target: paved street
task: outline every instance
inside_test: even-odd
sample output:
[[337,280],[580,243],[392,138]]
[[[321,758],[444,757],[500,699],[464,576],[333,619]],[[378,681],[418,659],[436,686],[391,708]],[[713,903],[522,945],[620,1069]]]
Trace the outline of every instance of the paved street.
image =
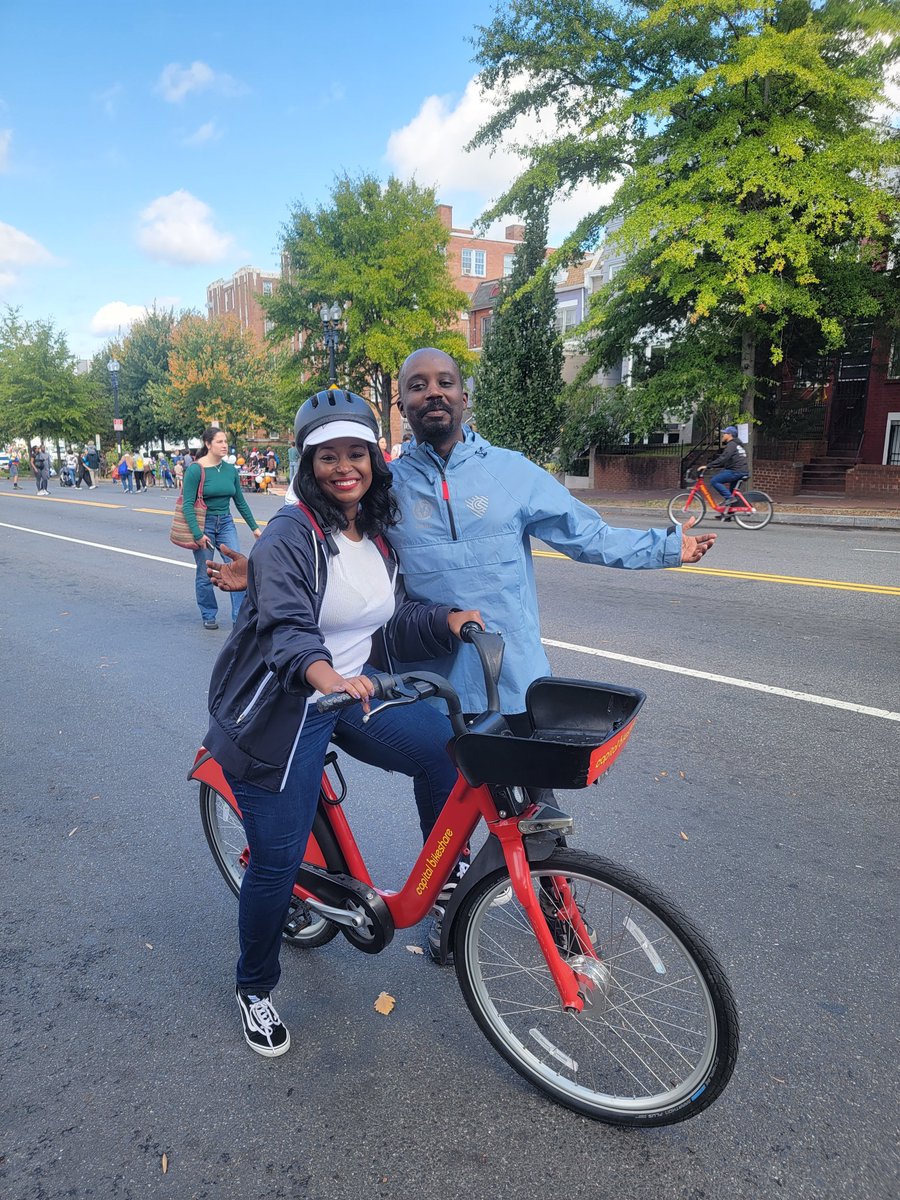
[[[277,1005],[292,1032],[293,1050],[275,1062],[259,1060],[242,1043],[233,993],[236,906],[208,855],[187,770],[204,729],[209,669],[231,626],[204,632],[193,598],[193,559],[167,542],[172,494],[126,497],[106,485],[90,497],[0,492],[3,819],[6,835],[2,920],[3,1093],[0,1102],[0,1195],[5,1200],[208,1198],[351,1200],[429,1195],[444,1200],[563,1195],[583,1200],[783,1198],[888,1200],[900,1192],[897,1147],[896,955],[898,910],[896,816],[900,762],[900,533],[776,525],[755,534],[727,527],[700,570],[630,573],[587,568],[538,549],[536,569],[553,671],[641,687],[649,698],[626,753],[599,787],[562,796],[576,820],[575,844],[627,864],[671,893],[706,932],[730,974],[741,1011],[743,1042],[735,1078],[718,1104],[692,1122],[638,1134],[594,1124],[547,1102],[498,1058],[466,1011],[453,973],[406,949],[422,942],[422,931],[401,931],[383,955],[368,959],[339,938],[318,952],[285,951]],[[412,795],[392,777],[350,765],[351,816],[384,886],[394,886],[417,846]],[[382,989],[397,998],[390,1017],[372,1009]],[[280,498],[251,501],[260,520],[276,511]]]

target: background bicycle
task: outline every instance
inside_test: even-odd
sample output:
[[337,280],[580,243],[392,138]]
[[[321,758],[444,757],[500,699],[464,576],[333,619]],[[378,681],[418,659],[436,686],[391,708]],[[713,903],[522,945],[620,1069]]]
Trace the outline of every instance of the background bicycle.
[[773,502],[766,493],[748,487],[749,480],[745,480],[740,487],[734,486],[731,502],[727,502],[714,496],[701,473],[686,472],[686,481],[693,484],[689,492],[680,492],[669,501],[667,509],[670,520],[679,525],[685,525],[692,517],[697,525],[711,507],[725,522],[733,518],[743,529],[761,529],[771,521],[774,510]]

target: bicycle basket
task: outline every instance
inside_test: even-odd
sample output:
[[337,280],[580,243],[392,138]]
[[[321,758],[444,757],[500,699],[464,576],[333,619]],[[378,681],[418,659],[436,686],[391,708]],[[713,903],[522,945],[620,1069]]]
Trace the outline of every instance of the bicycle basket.
[[645,700],[644,692],[608,684],[545,677],[532,682],[526,696],[526,710],[533,732],[527,738],[475,733],[464,735],[454,743],[456,766],[471,787],[485,784],[572,789],[587,787],[612,765],[630,736],[637,715]]

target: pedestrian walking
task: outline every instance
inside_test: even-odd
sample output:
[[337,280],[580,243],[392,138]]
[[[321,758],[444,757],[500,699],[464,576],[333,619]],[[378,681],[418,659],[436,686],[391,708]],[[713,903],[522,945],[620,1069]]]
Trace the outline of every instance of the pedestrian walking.
[[31,462],[32,468],[35,478],[38,496],[49,497],[50,460],[42,443],[32,449]]
[[144,490],[145,486],[144,474],[145,462],[144,457],[139,450],[133,457],[133,472],[135,491],[139,493]]
[[123,487],[123,492],[129,494],[134,492],[133,478],[134,476],[134,458],[130,452],[124,451],[118,465],[117,472]]
[[20,461],[19,455],[14,451],[10,458],[9,469],[9,476],[14,489],[19,489],[18,481]]
[[[207,575],[206,564],[212,551],[224,546],[237,552],[240,548],[238,536],[231,513],[232,500],[257,539],[260,535],[260,530],[243,494],[237,469],[225,460],[228,453],[228,439],[225,431],[210,426],[202,436],[207,451],[185,471],[183,490],[183,514],[199,548],[194,551],[196,565],[195,594],[205,629],[217,630],[218,605],[215,590]],[[231,595],[232,620],[236,621],[245,593],[238,592]],[[202,485],[202,503],[206,509],[202,530],[198,521],[197,500]]]

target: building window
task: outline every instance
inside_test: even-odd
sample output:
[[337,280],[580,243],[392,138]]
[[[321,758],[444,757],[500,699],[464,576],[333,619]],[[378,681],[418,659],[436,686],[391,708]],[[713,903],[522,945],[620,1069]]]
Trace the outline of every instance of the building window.
[[511,275],[514,269],[515,253],[510,253],[508,254],[504,254],[503,261],[503,274],[505,278]]
[[263,281],[262,294],[266,296],[271,296],[273,293],[273,285],[272,281]]
[[462,274],[466,276],[486,277],[486,252],[482,250],[463,249],[461,253],[461,264]]
[[573,303],[559,304],[556,309],[555,324],[556,331],[559,335],[564,337],[577,323],[577,304]]
[[233,290],[229,288],[225,292],[225,303],[224,307],[226,312],[233,309],[233,302],[234,298],[233,294]]
[[890,379],[900,379],[900,334],[895,334],[892,340],[888,358],[887,377]]
[[274,327],[274,322],[270,319],[266,319],[264,323],[264,330],[266,334],[270,333]]
[[487,335],[491,327],[493,318],[492,315],[486,315],[481,318],[481,344],[484,345],[486,335]]

